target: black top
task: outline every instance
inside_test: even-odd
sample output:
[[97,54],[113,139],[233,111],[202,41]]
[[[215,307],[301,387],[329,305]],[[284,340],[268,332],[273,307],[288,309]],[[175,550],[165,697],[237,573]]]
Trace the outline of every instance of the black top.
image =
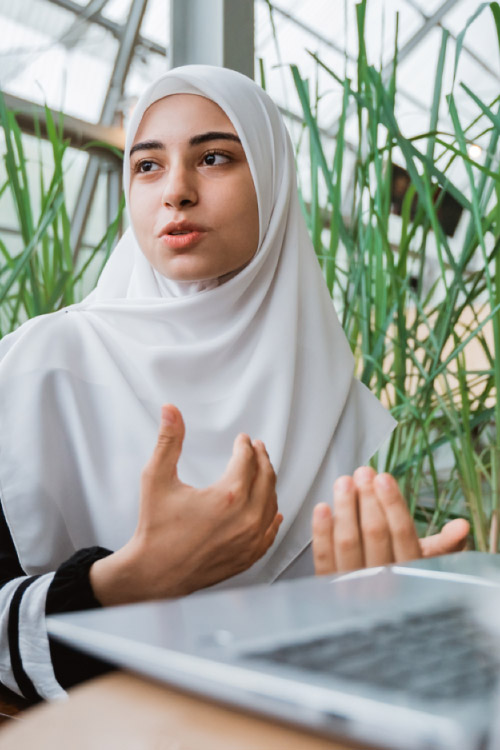
[[[25,670],[22,661],[19,644],[19,633],[22,626],[20,619],[20,606],[24,593],[39,576],[27,576],[21,565],[0,503],[0,588],[15,578],[21,579],[10,600],[7,633],[12,671],[20,690],[24,697],[32,701],[41,700],[35,685]],[[66,612],[96,608],[101,606],[95,597],[89,581],[89,569],[94,562],[109,555],[112,551],[99,547],[92,547],[79,550],[59,566],[49,587],[46,599],[45,614],[49,615]],[[63,688],[68,688],[82,681],[109,671],[111,667],[103,662],[74,650],[49,637],[50,652],[54,671],[57,680]]]

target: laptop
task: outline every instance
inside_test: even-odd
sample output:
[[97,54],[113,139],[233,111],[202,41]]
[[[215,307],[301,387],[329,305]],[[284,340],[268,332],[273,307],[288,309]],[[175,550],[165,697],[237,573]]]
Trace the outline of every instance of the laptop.
[[137,604],[48,617],[48,632],[65,643],[127,669],[201,695],[308,728],[325,735],[395,750],[497,750],[500,745],[500,679],[500,557],[473,551],[405,564],[371,569],[333,577],[310,578],[232,590],[200,592],[182,599]]

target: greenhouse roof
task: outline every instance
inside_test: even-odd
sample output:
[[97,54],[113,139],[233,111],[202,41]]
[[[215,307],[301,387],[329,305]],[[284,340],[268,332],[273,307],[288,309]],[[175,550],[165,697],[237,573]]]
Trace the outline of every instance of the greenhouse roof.
[[[2,29],[0,44],[0,84],[3,91],[58,109],[85,120],[97,123],[101,116],[124,26],[130,19],[131,0],[0,0],[0,22]],[[256,56],[265,60],[266,80],[270,92],[281,105],[296,114],[300,113],[288,65],[298,64],[303,77],[319,78],[319,89],[332,92],[324,95],[320,106],[321,124],[334,134],[341,90],[332,88],[332,79],[318,66],[311,53],[339,75],[355,79],[358,42],[355,0],[255,0],[255,34]],[[443,30],[450,33],[445,80],[451,86],[457,39],[471,16],[481,5],[480,0],[369,0],[367,5],[366,34],[368,59],[388,71],[394,53],[396,17],[399,21],[399,52],[398,85],[402,126],[417,132],[425,129],[432,100],[434,76]],[[145,10],[119,107],[125,112],[146,83],[168,65],[169,12],[166,0],[145,0]],[[467,31],[456,79],[464,82],[484,99],[493,99],[498,93],[499,74],[498,43],[492,14],[483,12]],[[467,98],[463,91],[457,90],[457,97]]]
[[[148,82],[169,67],[169,0],[0,0],[0,86],[5,94],[17,97],[14,104],[34,102],[62,112],[85,123],[122,129],[137,98]],[[465,84],[484,102],[492,102],[499,94],[500,65],[497,32],[492,13],[481,0],[368,0],[365,30],[368,62],[383,72],[386,81],[390,77],[398,27],[397,124],[406,138],[428,133],[437,64],[444,35],[447,45],[438,129],[445,134],[453,131],[445,96],[453,89],[461,116],[469,122],[479,113],[476,105],[461,84]],[[303,79],[307,77],[312,100],[319,91],[320,97],[314,102],[321,131],[333,148],[343,96],[343,87],[335,78],[349,78],[356,86],[358,53],[357,0],[255,0],[255,77],[263,83],[284,112],[295,143],[299,142],[303,115],[290,67],[296,64]],[[347,150],[355,151],[359,141],[357,115],[353,110],[347,120],[344,136]],[[478,128],[468,131],[469,148],[475,149],[473,158],[479,158],[488,141]],[[298,154],[299,173],[307,168],[307,155]],[[463,38],[462,32],[474,14],[476,18]],[[459,182],[465,180],[464,173],[452,176]],[[456,50],[460,52],[455,72]],[[102,130],[103,141],[108,131]]]

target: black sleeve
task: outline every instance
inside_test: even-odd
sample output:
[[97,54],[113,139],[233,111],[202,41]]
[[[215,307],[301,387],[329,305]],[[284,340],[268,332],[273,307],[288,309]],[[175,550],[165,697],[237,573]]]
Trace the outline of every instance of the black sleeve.
[[[10,658],[14,675],[23,695],[32,702],[40,700],[36,688],[24,670],[19,651],[19,617],[20,603],[24,592],[38,576],[27,576],[21,564],[0,502],[0,588],[15,578],[19,578],[20,582],[10,601],[8,621],[8,634]],[[89,579],[89,570],[92,563],[110,554],[110,551],[98,546],[78,551],[58,568],[49,587],[46,600],[45,614],[53,614],[95,608],[101,606],[93,594]],[[63,688],[68,688],[80,682],[110,670],[110,666],[61,644],[49,637],[50,652],[56,679]]]
[[4,514],[3,509],[0,502],[0,587],[14,578],[27,575],[20,565],[18,556]]
[[[101,606],[95,597],[89,579],[89,570],[93,563],[111,554],[109,550],[99,547],[93,547],[79,550],[58,568],[48,590],[45,609],[46,615],[96,608]],[[49,636],[49,642],[52,662],[56,679],[63,688],[67,689],[85,680],[104,674],[112,669],[109,664],[66,646]]]

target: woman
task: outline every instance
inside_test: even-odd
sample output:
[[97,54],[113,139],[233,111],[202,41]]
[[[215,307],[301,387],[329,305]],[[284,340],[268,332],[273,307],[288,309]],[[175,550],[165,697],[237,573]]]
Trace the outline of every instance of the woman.
[[[2,682],[30,697],[55,697],[83,674],[78,663],[64,669],[61,649],[47,641],[44,614],[185,593],[227,579],[230,586],[313,573],[309,520],[315,503],[328,497],[333,479],[367,461],[395,424],[375,398],[353,377],[353,357],[335,315],[300,213],[291,143],[274,103],[252,81],[234,72],[205,66],[191,66],[167,72],[142,95],[131,121],[125,149],[124,182],[132,226],[119,243],[92,294],[79,305],[30,321],[0,343],[0,493],[4,516],[0,540],[5,559],[1,603]],[[364,468],[337,486],[342,515],[332,532],[330,512],[321,504],[315,513],[315,550],[319,573],[422,553],[408,514],[392,480]],[[461,541],[464,528],[436,541],[446,551]],[[151,459],[160,410],[165,401],[159,436]]]

